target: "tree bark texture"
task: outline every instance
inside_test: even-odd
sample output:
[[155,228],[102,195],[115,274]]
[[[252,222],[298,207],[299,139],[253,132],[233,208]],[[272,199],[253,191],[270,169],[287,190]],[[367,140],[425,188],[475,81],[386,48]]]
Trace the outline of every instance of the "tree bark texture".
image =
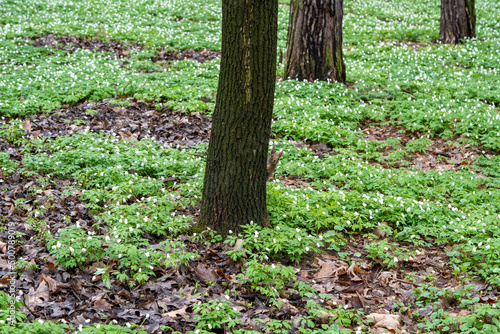
[[463,38],[472,38],[476,36],[476,23],[475,0],[441,0],[440,38],[443,43],[454,44],[460,43]]
[[209,144],[200,215],[194,231],[201,231],[208,227],[214,229],[224,236],[231,230],[237,233],[241,225],[253,222],[262,226],[269,226],[266,204],[266,163],[271,127],[276,75],[278,0],[222,0],[222,53],[216,104],[212,119],[212,126]]
[[342,45],[343,41],[342,32],[343,10],[343,0],[291,0],[290,11],[284,76],[291,79],[308,80],[329,80],[345,83],[346,79],[345,64],[343,58]]

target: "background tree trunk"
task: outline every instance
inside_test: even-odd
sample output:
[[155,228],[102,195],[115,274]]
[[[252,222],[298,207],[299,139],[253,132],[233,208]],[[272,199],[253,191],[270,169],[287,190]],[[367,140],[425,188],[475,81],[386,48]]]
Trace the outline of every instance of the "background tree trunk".
[[476,23],[475,0],[441,0],[440,40],[444,43],[455,44],[462,42],[460,40],[464,38],[472,38],[476,36]]
[[291,3],[284,76],[286,78],[305,80],[329,80],[345,83],[346,79],[345,66],[343,58],[342,43],[343,0],[292,0]]
[[237,233],[240,225],[247,224],[251,221],[262,226],[269,226],[266,205],[266,161],[270,136],[276,76],[278,0],[222,0],[222,56],[215,110],[212,119],[212,126],[207,159],[200,216],[194,231],[200,231],[210,226],[224,236],[231,230]]

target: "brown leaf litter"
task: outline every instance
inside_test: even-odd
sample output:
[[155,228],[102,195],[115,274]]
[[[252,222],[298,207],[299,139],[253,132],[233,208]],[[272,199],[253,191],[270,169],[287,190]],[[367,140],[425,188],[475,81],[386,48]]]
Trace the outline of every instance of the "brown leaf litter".
[[[331,299],[326,300],[317,295],[302,298],[291,286],[281,291],[282,309],[274,311],[269,304],[269,298],[238,281],[236,277],[244,262],[233,262],[225,252],[230,248],[225,244],[205,245],[192,242],[189,236],[182,235],[177,238],[184,242],[187,252],[198,252],[202,256],[186,265],[165,268],[155,267],[155,275],[142,285],[132,288],[111,276],[111,288],[106,287],[100,275],[95,276],[96,268],[116,268],[116,262],[105,259],[98,263],[89,263],[70,270],[57,265],[26,220],[43,204],[48,208],[43,216],[52,235],[57,235],[59,229],[78,222],[84,229],[94,229],[94,217],[79,198],[76,184],[71,180],[56,180],[48,183],[37,175],[25,176],[16,173],[9,176],[2,175],[0,186],[0,216],[4,217],[6,223],[13,222],[21,233],[15,255],[37,265],[37,269],[25,269],[18,277],[16,285],[26,306],[23,310],[30,320],[64,320],[74,325],[86,325],[90,322],[107,323],[112,319],[120,323],[143,323],[149,333],[160,333],[159,325],[169,326],[178,331],[184,332],[194,329],[193,304],[216,299],[224,299],[228,296],[233,305],[241,313],[242,327],[261,331],[263,326],[256,326],[254,319],[290,320],[296,330],[300,324],[300,317],[308,314],[307,301],[311,299],[329,310],[354,309],[363,312],[365,324],[370,324],[372,332],[402,333],[418,331],[417,323],[429,316],[434,310],[419,305],[412,289],[434,277],[434,286],[452,291],[465,284],[475,284],[472,294],[486,303],[496,303],[500,292],[494,286],[489,292],[484,282],[456,281],[443,248],[432,245],[422,249],[417,257],[399,261],[397,268],[390,269],[370,258],[364,246],[368,241],[361,235],[353,235],[340,251],[347,255],[341,259],[337,253],[320,253],[304,259],[297,265],[285,258],[275,262],[296,266],[298,280],[305,281],[320,292],[332,295]],[[209,140],[210,119],[204,115],[167,109],[157,110],[149,103],[132,99],[127,107],[110,104],[111,99],[92,103],[85,102],[46,114],[33,116],[22,124],[32,138],[42,137],[53,138],[83,130],[112,132],[124,138],[153,138],[159,142],[182,146],[193,145]],[[5,242],[0,244],[0,290],[7,291],[11,277],[18,275],[8,270]],[[3,152],[8,152],[12,160],[21,161],[22,154],[19,148],[0,139],[0,147]],[[440,299],[443,309],[451,314],[463,315],[464,311],[455,300]],[[373,128],[373,133],[366,133],[373,140],[382,140],[389,135],[404,135],[395,130],[384,128],[388,133],[378,132]],[[330,154],[328,146],[321,144],[307,144],[315,153]],[[335,313],[323,312],[315,320],[317,324],[328,323]],[[1,240],[7,240],[7,231],[0,231]],[[153,247],[162,240],[151,238],[150,242]],[[448,154],[462,154],[451,152],[449,148],[439,146]],[[408,307],[408,311],[401,311],[401,301]],[[403,244],[408,249],[417,249],[413,244]],[[22,200],[23,207],[15,203]],[[91,109],[97,113],[87,113]]]
[[[187,113],[181,110],[173,110],[167,107],[157,110],[153,104],[134,99],[128,100],[129,104],[124,106],[109,103],[115,99],[106,99],[102,101],[90,102],[86,101],[73,106],[65,106],[61,109],[45,114],[34,115],[29,118],[31,131],[29,134],[30,138],[55,138],[72,133],[87,130],[94,132],[106,132],[115,134],[123,139],[127,138],[142,139],[149,137],[162,144],[167,144],[173,147],[192,146],[208,141],[211,124],[211,119],[205,115],[198,112]],[[89,110],[94,111],[89,114]]]
[[[42,36],[32,37],[25,37],[25,39],[33,41],[35,47],[50,47],[67,51],[71,54],[78,49],[85,49],[94,52],[109,52],[113,54],[116,59],[130,57],[131,52],[144,49],[144,45],[136,43],[105,39],[106,35],[102,34],[95,37],[104,37],[104,39],[67,35],[60,36],[50,33]],[[215,51],[207,49],[199,50],[190,49],[180,50],[168,50],[164,47],[157,49],[156,55],[151,58],[152,62],[175,61],[190,59],[201,63],[221,57],[220,51]]]

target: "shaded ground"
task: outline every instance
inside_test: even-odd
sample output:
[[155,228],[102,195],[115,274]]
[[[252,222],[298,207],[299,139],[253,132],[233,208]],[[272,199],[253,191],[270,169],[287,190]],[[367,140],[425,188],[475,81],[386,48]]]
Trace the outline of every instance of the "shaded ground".
[[[243,326],[250,326],[255,318],[289,320],[298,328],[298,317],[308,313],[306,302],[311,299],[331,308],[357,309],[369,314],[375,311],[380,314],[399,313],[395,318],[399,328],[403,325],[409,330],[416,330],[416,320],[428,316],[434,310],[412,295],[412,289],[427,281],[435,280],[435,286],[452,291],[460,285],[451,272],[443,249],[433,246],[423,249],[407,244],[402,245],[410,249],[421,249],[417,257],[401,261],[396,269],[387,269],[384,265],[368,258],[364,245],[370,241],[361,235],[352,237],[341,250],[343,258],[328,252],[311,256],[296,265],[298,280],[306,282],[321,292],[335,296],[329,300],[322,300],[319,295],[301,298],[294,290],[289,289],[279,296],[285,305],[278,311],[273,311],[266,304],[269,298],[247,288],[236,280],[236,274],[240,272],[242,263],[234,263],[225,253],[230,247],[220,243],[207,247],[202,244],[193,242],[186,235],[178,238],[186,244],[186,251],[201,253],[201,257],[186,266],[180,265],[174,268],[155,268],[156,277],[151,277],[146,284],[133,289],[115,279],[111,279],[111,288],[106,287],[99,276],[94,277],[95,269],[107,266],[114,269],[116,262],[106,260],[102,263],[89,263],[87,267],[68,270],[56,265],[54,260],[35,236],[35,231],[26,223],[41,206],[51,207],[43,214],[48,221],[48,227],[53,235],[57,236],[57,229],[77,222],[88,231],[92,231],[93,217],[76,195],[63,195],[62,189],[74,185],[70,180],[40,181],[39,176],[22,177],[16,174],[4,178],[0,187],[2,199],[1,212],[7,221],[17,223],[22,234],[16,256],[36,265],[38,269],[25,269],[18,281],[18,289],[23,292],[28,320],[42,319],[63,320],[75,325],[86,325],[88,320],[95,322],[143,323],[150,333],[159,333],[159,325],[166,325],[181,332],[194,329],[195,325],[192,315],[193,303],[226,298],[223,291],[232,291],[230,299],[242,316]],[[10,274],[6,263],[5,244],[0,243],[0,288],[7,288]],[[472,296],[481,296],[482,300],[494,302],[498,295],[497,289],[486,291],[487,286],[477,282]],[[458,314],[461,309],[453,298],[443,296],[440,300],[444,310]],[[17,148],[2,142],[2,150],[12,152],[13,159],[18,159]],[[316,318],[317,323],[326,323],[333,313]],[[24,209],[16,208],[14,201],[23,198]],[[155,247],[160,240],[150,239],[151,247]],[[294,265],[287,259],[281,259],[285,265]],[[8,238],[4,230],[0,237]],[[402,310],[402,302],[409,308]],[[252,327],[259,332],[262,327]],[[64,221],[63,215],[71,218]]]
[[[230,299],[242,316],[243,326],[250,326],[255,318],[266,319],[290,320],[297,329],[300,317],[308,313],[306,303],[311,298],[301,297],[291,288],[280,295],[284,305],[279,312],[268,307],[268,298],[238,282],[235,275],[241,271],[242,263],[232,261],[225,253],[230,247],[225,244],[206,245],[193,242],[185,235],[178,238],[186,244],[186,251],[197,252],[202,256],[189,264],[170,268],[154,268],[155,274],[146,284],[133,288],[112,278],[110,288],[106,287],[99,276],[94,277],[95,269],[104,267],[117,268],[116,262],[104,259],[104,263],[89,263],[87,267],[68,270],[56,265],[32,227],[34,219],[43,217],[49,223],[42,226],[56,236],[60,228],[77,223],[89,232],[107,227],[93,224],[97,222],[79,198],[73,180],[48,180],[39,175],[28,176],[15,174],[2,177],[0,214],[8,222],[14,222],[22,234],[16,255],[37,268],[25,269],[19,279],[19,290],[23,292],[28,319],[63,319],[74,325],[85,325],[92,322],[144,323],[149,333],[159,333],[159,325],[165,325],[182,332],[194,329],[195,323],[192,314],[193,303],[225,298],[224,291],[232,291]],[[397,268],[389,269],[383,264],[370,259],[364,246],[370,242],[365,236],[352,236],[338,254],[328,252],[310,256],[297,265],[286,259],[280,259],[286,265],[294,265],[298,271],[298,279],[306,282],[321,292],[335,296],[330,300],[322,300],[318,294],[311,299],[331,308],[356,309],[368,314],[375,312],[380,314],[399,313],[391,316],[399,328],[403,326],[409,331],[417,331],[417,321],[433,313],[433,308],[412,294],[413,289],[426,282],[435,281],[434,286],[452,291],[469,282],[458,282],[452,273],[444,249],[431,245],[423,248],[408,244],[400,244],[410,250],[419,250],[419,255],[399,262]],[[132,137],[140,139],[150,135],[160,142],[178,146],[188,146],[208,141],[210,118],[196,113],[186,113],[165,109],[158,111],[149,103],[133,100],[126,106],[110,104],[111,98],[100,102],[85,103],[41,115],[33,116],[25,122],[31,137],[56,137],[83,130],[114,132],[124,138]],[[423,159],[427,162],[422,169],[449,168],[443,163],[437,163],[437,157],[449,154],[449,159],[467,159],[478,153],[474,148],[462,151],[436,139],[429,154],[413,156],[412,163],[417,164]],[[384,140],[391,136],[400,138],[404,144],[410,137],[391,127],[365,127],[364,132],[369,140]],[[471,294],[492,303],[499,297],[495,288],[487,292],[485,283],[476,282]],[[6,261],[5,244],[0,242],[0,288],[7,288],[9,273]],[[468,314],[451,296],[437,298],[445,311],[462,315]],[[0,139],[0,148],[17,162],[22,158],[19,148]],[[331,151],[325,143],[307,145],[318,154],[326,154]],[[316,319],[317,323],[327,323],[335,313],[330,313]],[[153,248],[162,240],[150,238],[150,244]],[[2,231],[0,235],[6,241],[7,231]],[[41,211],[43,216],[38,216],[34,211]],[[262,331],[257,325],[253,330]],[[22,206],[14,203],[21,200]]]

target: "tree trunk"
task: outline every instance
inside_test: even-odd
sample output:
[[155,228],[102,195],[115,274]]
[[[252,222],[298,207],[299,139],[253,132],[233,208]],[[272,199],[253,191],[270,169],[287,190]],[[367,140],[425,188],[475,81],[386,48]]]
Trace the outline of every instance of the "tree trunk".
[[215,108],[212,119],[212,126],[207,159],[200,216],[193,231],[201,231],[208,227],[214,229],[224,236],[231,230],[237,233],[241,225],[253,222],[262,226],[269,226],[266,205],[266,163],[271,127],[276,75],[277,39],[277,22],[278,4],[277,0],[222,0],[222,50],[221,67]]
[[290,11],[284,76],[287,78],[303,80],[329,80],[345,83],[346,79],[345,66],[343,58],[342,43],[343,0],[291,0]]
[[453,44],[460,43],[463,38],[473,38],[476,34],[476,23],[475,0],[441,0],[440,40],[444,43]]

